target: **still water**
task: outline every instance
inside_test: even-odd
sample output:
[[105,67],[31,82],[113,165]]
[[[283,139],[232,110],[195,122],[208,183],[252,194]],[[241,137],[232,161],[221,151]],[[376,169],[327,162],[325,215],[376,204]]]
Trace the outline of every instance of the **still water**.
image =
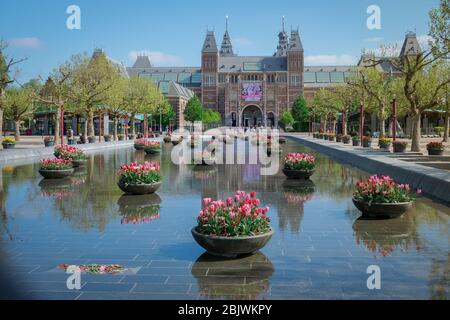
[[[73,178],[60,181],[43,181],[38,173],[38,164],[19,166],[4,166],[0,172],[0,215],[2,284],[5,292],[20,298],[49,299],[413,299],[449,299],[450,275],[450,208],[421,197],[411,211],[401,218],[392,220],[363,220],[351,201],[354,183],[368,174],[340,164],[292,141],[281,147],[284,152],[313,152],[317,158],[317,170],[310,182],[298,183],[287,181],[282,173],[272,176],[261,176],[258,165],[220,165],[204,169],[189,165],[175,166],[170,159],[171,145],[164,145],[162,156],[150,157],[131,148],[99,153],[91,156],[87,168],[78,170]],[[255,255],[235,260],[221,260],[207,255],[194,241],[190,233],[204,197],[216,199],[233,195],[236,190],[256,191],[263,205],[269,206],[275,235],[265,248]],[[133,160],[150,160],[162,162],[163,185],[157,194],[149,196],[124,196],[116,185],[118,167]],[[59,268],[59,264],[119,264],[128,269],[124,273],[113,275],[82,274],[81,290],[68,290],[66,284],[67,275]],[[381,290],[367,289],[367,268],[373,264],[381,268]]]

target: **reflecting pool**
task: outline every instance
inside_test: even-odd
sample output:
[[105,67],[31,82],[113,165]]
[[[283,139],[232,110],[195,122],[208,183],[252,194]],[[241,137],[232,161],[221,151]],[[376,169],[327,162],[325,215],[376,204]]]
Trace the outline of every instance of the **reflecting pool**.
[[[392,220],[363,220],[351,201],[354,183],[368,174],[340,164],[290,140],[286,145],[282,145],[283,153],[297,151],[314,153],[317,157],[317,170],[310,182],[287,181],[281,172],[274,176],[261,176],[258,165],[222,165],[203,167],[189,165],[175,166],[170,159],[171,145],[165,145],[162,155],[150,156],[130,148],[91,155],[87,168],[78,170],[72,178],[59,181],[42,181],[38,171],[38,164],[19,166],[4,166],[0,171],[0,228],[2,243],[0,249],[2,274],[0,278],[3,292],[18,298],[51,299],[413,299],[449,299],[450,267],[450,209],[425,198],[419,198],[413,209],[401,218]],[[256,191],[263,205],[268,205],[275,235],[265,248],[255,255],[233,260],[222,260],[208,255],[193,240],[189,230],[194,226],[204,196],[216,199],[233,195],[236,190]],[[125,197],[116,185],[118,167],[133,160],[142,161],[146,160],[161,161],[163,185],[156,195]],[[68,275],[58,267],[62,264],[118,264],[126,268],[126,272],[115,274],[81,274],[81,290],[69,290],[66,285]],[[372,265],[381,267],[381,290],[368,290],[367,285],[367,268]]]

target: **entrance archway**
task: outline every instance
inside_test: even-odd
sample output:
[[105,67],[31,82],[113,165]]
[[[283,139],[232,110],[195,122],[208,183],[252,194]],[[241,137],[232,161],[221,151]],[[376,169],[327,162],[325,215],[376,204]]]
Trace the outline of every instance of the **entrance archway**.
[[254,105],[249,105],[244,108],[242,112],[242,121],[241,125],[244,127],[263,126],[264,124],[263,113],[261,109],[258,106]]

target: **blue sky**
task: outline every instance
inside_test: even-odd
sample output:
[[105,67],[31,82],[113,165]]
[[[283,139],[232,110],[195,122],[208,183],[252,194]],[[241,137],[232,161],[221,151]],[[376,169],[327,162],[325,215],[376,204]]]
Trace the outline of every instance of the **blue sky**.
[[[239,55],[273,55],[277,44],[277,35],[281,28],[281,16],[286,16],[286,29],[298,26],[305,50],[306,65],[342,65],[355,63],[364,48],[377,48],[383,43],[396,43],[402,40],[406,31],[413,30],[425,41],[428,30],[428,10],[438,5],[438,0],[299,0],[256,1],[168,0],[114,0],[39,0],[0,0],[4,2],[0,14],[0,37],[10,42],[7,53],[15,58],[28,57],[27,61],[20,65],[20,79],[24,81],[38,75],[46,77],[52,69],[69,58],[73,53],[92,52],[96,47],[104,49],[111,58],[122,62],[127,66],[131,65],[137,52],[149,52],[155,66],[200,66],[200,52],[207,28],[214,28],[219,44],[225,28],[224,17],[229,15],[229,30],[235,50]],[[81,8],[81,30],[70,30],[66,29],[67,7],[74,4]],[[370,30],[366,27],[367,7],[374,4],[381,8],[381,30]]]

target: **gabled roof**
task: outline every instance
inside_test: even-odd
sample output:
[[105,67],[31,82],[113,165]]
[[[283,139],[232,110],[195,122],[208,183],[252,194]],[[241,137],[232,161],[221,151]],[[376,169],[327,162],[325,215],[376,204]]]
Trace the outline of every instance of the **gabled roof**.
[[151,68],[152,66],[149,57],[145,55],[141,55],[137,57],[135,62],[133,66],[133,68]]
[[292,31],[291,32],[291,36],[289,44],[289,51],[303,51],[303,47],[302,43],[300,39],[299,32],[294,30]]
[[400,53],[400,57],[411,55],[417,55],[423,52],[418,41],[415,33],[413,32],[408,32],[405,37],[405,39]]
[[214,33],[213,31],[208,31],[203,45],[202,52],[211,53],[216,53],[218,52],[217,48],[217,44]]

